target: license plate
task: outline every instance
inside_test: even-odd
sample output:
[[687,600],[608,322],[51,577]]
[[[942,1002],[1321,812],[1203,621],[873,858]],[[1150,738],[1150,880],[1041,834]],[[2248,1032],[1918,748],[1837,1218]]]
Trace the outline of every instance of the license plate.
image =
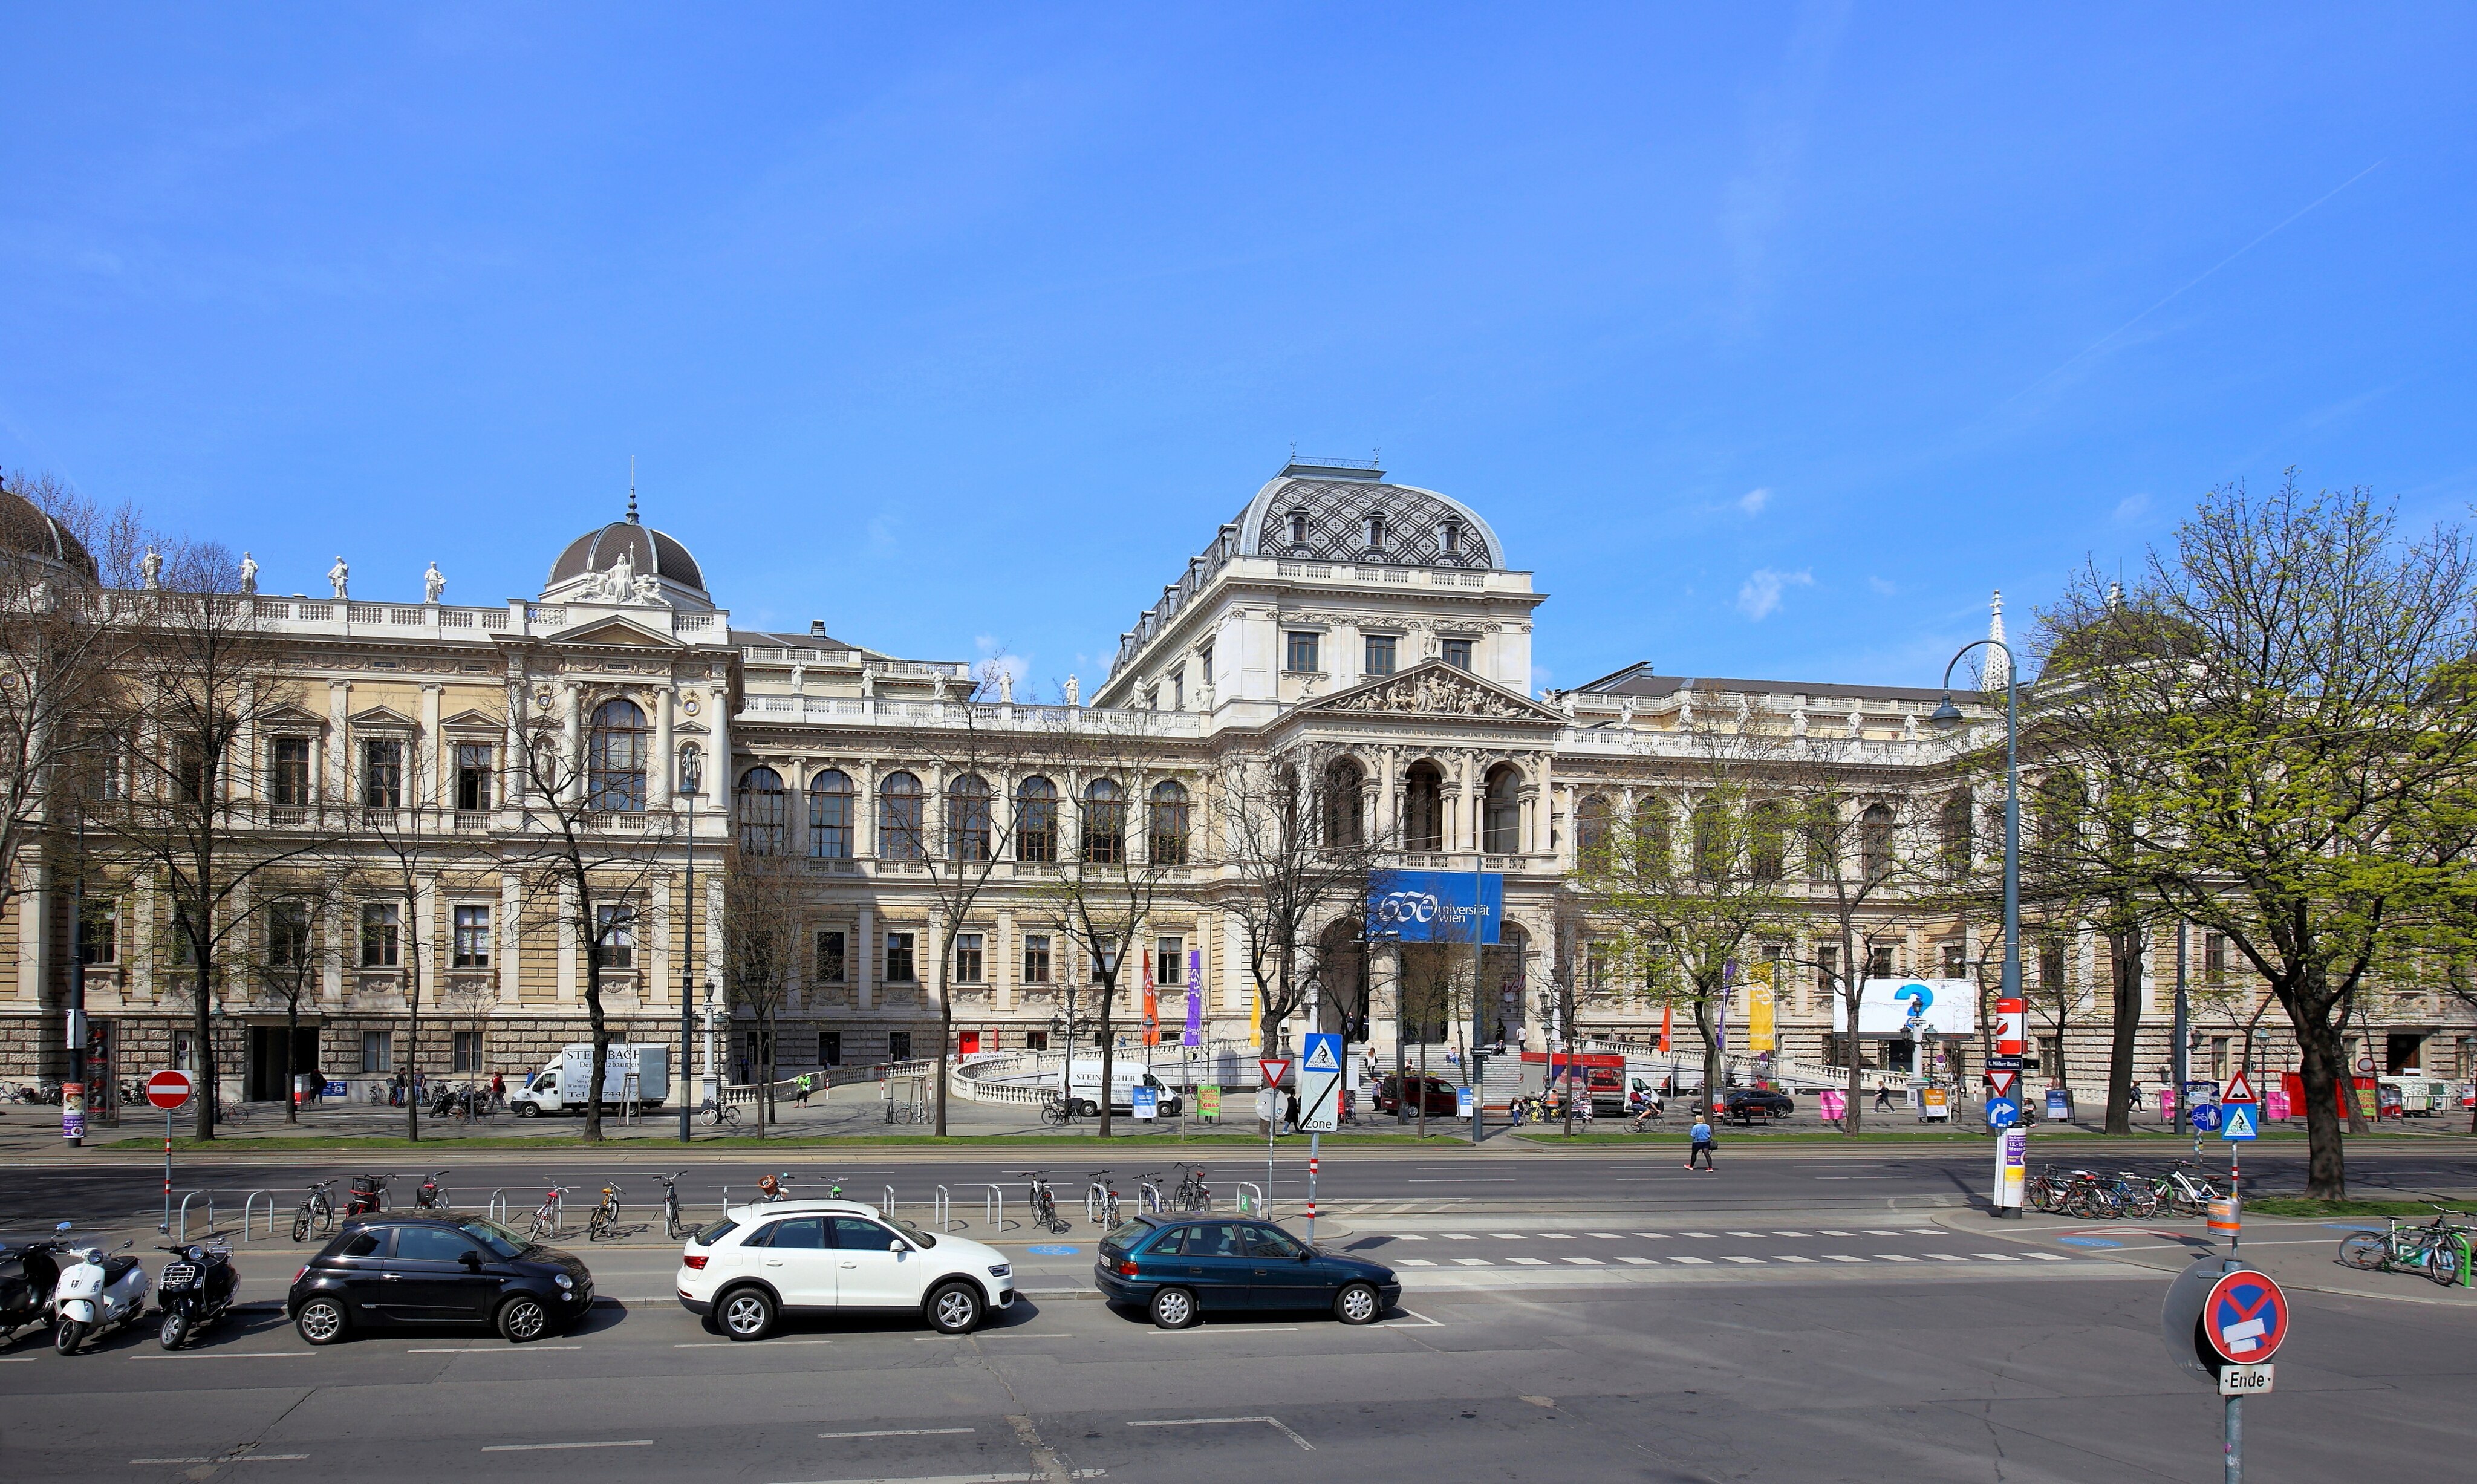
[[2257,1364],[2253,1365],[2233,1365],[2223,1368],[2218,1373],[2218,1393],[2224,1396],[2238,1396],[2270,1393],[2273,1389],[2273,1364]]

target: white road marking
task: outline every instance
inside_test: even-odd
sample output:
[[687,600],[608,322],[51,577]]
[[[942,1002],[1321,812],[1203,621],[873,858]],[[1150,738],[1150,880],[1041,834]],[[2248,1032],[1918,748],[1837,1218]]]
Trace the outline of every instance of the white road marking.
[[131,1466],[182,1465],[219,1465],[257,1461],[305,1461],[310,1455],[303,1453],[270,1454],[240,1453],[228,1457],[142,1458],[130,1460]]
[[1461,1178],[1450,1178],[1410,1179],[1404,1183],[1424,1184],[1494,1183],[1515,1183],[1514,1177],[1464,1177]]
[[1816,1235],[1838,1237],[1848,1237],[1856,1234],[1848,1231],[1824,1229],[1818,1229]]
[[1623,1240],[1621,1233],[1593,1231],[1586,1233],[1589,1237],[1606,1240]]
[[1400,1258],[1395,1260],[1398,1266],[1410,1266],[1430,1267],[1439,1266],[1435,1260],[1416,1258]]
[[556,1350],[569,1351],[580,1350],[585,1346],[575,1345],[556,1346],[528,1345],[520,1347],[501,1346],[414,1347],[401,1352],[408,1354],[460,1354],[476,1353],[508,1354],[517,1353],[519,1348],[526,1351]]
[[1415,1327],[1444,1327],[1442,1322],[1416,1312],[1404,1309],[1399,1311],[1418,1322],[1409,1323],[1399,1321],[1390,1321],[1368,1326],[1372,1328]]
[[1880,1229],[1864,1229],[1864,1234],[1870,1235],[1900,1235],[1900,1231]]
[[892,1429],[821,1433],[815,1436],[822,1440],[966,1434],[975,1433],[973,1427],[945,1427],[938,1428]]
[[1442,1233],[1441,1236],[1446,1240],[1471,1241],[1479,1239],[1471,1235],[1460,1233]]
[[2024,1258],[2031,1260],[2051,1261],[2072,1261],[2069,1257],[2064,1254],[2032,1251],[2021,1254]]
[[1510,1264],[1524,1266],[1548,1266],[1547,1260],[1534,1257],[1515,1257],[1509,1259]]
[[1581,1266],[1602,1266],[1600,1260],[1592,1257],[1576,1255],[1567,1257],[1564,1260],[1571,1264]]
[[1255,1334],[1269,1333],[1296,1332],[1298,1326],[1260,1326],[1247,1325],[1217,1328],[1198,1327],[1177,1330],[1167,1330],[1156,1328],[1148,1332],[1158,1335]]
[[1671,1260],[1681,1264],[1712,1266],[1711,1260],[1699,1257],[1688,1255],[1675,1257]]
[[[895,1478],[881,1476],[867,1478],[821,1481],[806,1481],[806,1484],[1020,1484],[1031,1475],[1025,1471],[1019,1470],[1012,1472]],[[1068,1476],[1074,1478],[1106,1478],[1107,1470],[1087,1468],[1068,1471]]]
[[193,1351],[169,1354],[139,1354],[130,1358],[141,1361],[160,1361],[285,1358],[303,1358],[315,1352],[303,1351],[255,1352],[213,1351]]
[[1751,1231],[1730,1231],[1727,1235],[1739,1238],[1758,1238],[1765,1233]]
[[487,1446],[480,1450],[487,1452],[585,1449],[591,1448],[653,1446],[653,1440],[613,1440],[585,1442]]
[[1906,1254],[1889,1253],[1874,1254],[1880,1260],[1889,1262],[1909,1263],[1920,1261],[1917,1257]]
[[1157,1426],[1206,1425],[1259,1422],[1268,1424],[1295,1443],[1304,1450],[1314,1450],[1313,1445],[1274,1417],[1266,1416],[1252,1417],[1204,1418],[1148,1421],[1130,1421],[1127,1425],[1137,1427]]
[[1618,1261],[1629,1265],[1649,1266],[1656,1265],[1657,1259],[1636,1256],[1619,1256]]
[[1740,1265],[1759,1264],[1764,1260],[1760,1257],[1741,1255],[1723,1256],[1722,1261]]
[[1971,1255],[1987,1260],[2002,1262],[2011,1262],[2020,1260],[2016,1255],[2007,1253],[1980,1252]]
[[1576,1240],[1571,1234],[1555,1232],[1544,1232],[1538,1235],[1546,1240]]
[[1686,1231],[1681,1234],[1689,1238],[1707,1239],[1712,1239],[1715,1237],[1714,1233],[1699,1231]]
[[1842,1263],[1864,1263],[1866,1259],[1859,1256],[1837,1254],[1825,1254],[1825,1260]]
[[1490,1260],[1483,1258],[1459,1258],[1451,1260],[1455,1265],[1466,1267],[1489,1267],[1494,1265]]
[[1772,1235],[1794,1238],[1805,1238],[1810,1234],[1804,1231],[1787,1230],[1768,1233]]
[[[673,1348],[727,1347],[732,1348],[751,1348],[754,1353],[756,1348],[750,1346],[744,1342],[702,1342],[673,1344]],[[821,1346],[836,1343],[830,1339],[813,1339],[809,1340],[775,1340],[763,1343],[762,1349],[788,1346]]]
[[1400,1241],[1422,1241],[1429,1240],[1425,1235],[1402,1233],[1400,1234],[1389,1234],[1389,1240]]
[[1521,1233],[1504,1232],[1492,1232],[1488,1234],[1491,1238],[1499,1240],[1527,1240],[1526,1235]]
[[1967,1262],[1967,1258],[1959,1254],[1938,1253],[1922,1254],[1932,1260],[1961,1262]]
[[1670,1240],[1673,1234],[1662,1232],[1634,1232],[1635,1237],[1652,1240]]

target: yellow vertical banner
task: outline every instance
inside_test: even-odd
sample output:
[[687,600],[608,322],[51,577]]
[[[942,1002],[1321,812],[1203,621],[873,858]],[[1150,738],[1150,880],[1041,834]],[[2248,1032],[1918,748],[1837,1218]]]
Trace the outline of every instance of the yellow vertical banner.
[[1261,993],[1251,986],[1249,996],[1249,1044],[1252,1048],[1260,1048],[1264,1045],[1263,1031],[1263,1010]]
[[1746,1049],[1755,1055],[1776,1051],[1774,968],[1769,962],[1754,966],[1748,983],[1746,1000],[1748,1017]]

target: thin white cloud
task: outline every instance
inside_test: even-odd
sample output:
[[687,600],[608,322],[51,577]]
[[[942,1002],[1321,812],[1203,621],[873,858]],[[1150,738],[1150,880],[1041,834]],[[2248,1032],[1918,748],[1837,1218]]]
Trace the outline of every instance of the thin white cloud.
[[1813,584],[1812,571],[1803,569],[1792,572],[1782,572],[1763,567],[1751,573],[1739,590],[1737,600],[1738,609],[1751,620],[1760,621],[1778,609],[1786,587],[1792,586],[1807,587]]
[[1895,595],[1899,591],[1897,585],[1890,581],[1878,576],[1869,576],[1867,582],[1870,589],[1878,594],[1888,596]]
[[2120,500],[2112,514],[2112,519],[2117,524],[2127,524],[2138,520],[2149,511],[2150,499],[2146,493],[2137,493]]
[[1754,489],[1743,495],[1737,502],[1739,509],[1749,516],[1758,516],[1765,509],[1771,498],[1772,490],[1766,487]]

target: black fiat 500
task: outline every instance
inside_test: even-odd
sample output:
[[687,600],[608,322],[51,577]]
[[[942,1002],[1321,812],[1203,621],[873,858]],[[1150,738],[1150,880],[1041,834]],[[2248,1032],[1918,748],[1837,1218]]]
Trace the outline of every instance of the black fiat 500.
[[531,1341],[583,1318],[592,1303],[593,1283],[587,1266],[567,1252],[540,1245],[489,1220],[469,1218],[367,1220],[348,1224],[295,1275],[286,1308],[302,1338],[312,1345],[333,1345],[360,1329],[489,1326],[513,1343]]
[[1267,1220],[1143,1216],[1113,1229],[1100,1245],[1094,1281],[1110,1304],[1142,1305],[1161,1328],[1179,1328],[1198,1321],[1205,1313],[1324,1309],[1351,1325],[1374,1322],[1398,1300],[1402,1287],[1392,1270],[1362,1259],[1323,1252]]

